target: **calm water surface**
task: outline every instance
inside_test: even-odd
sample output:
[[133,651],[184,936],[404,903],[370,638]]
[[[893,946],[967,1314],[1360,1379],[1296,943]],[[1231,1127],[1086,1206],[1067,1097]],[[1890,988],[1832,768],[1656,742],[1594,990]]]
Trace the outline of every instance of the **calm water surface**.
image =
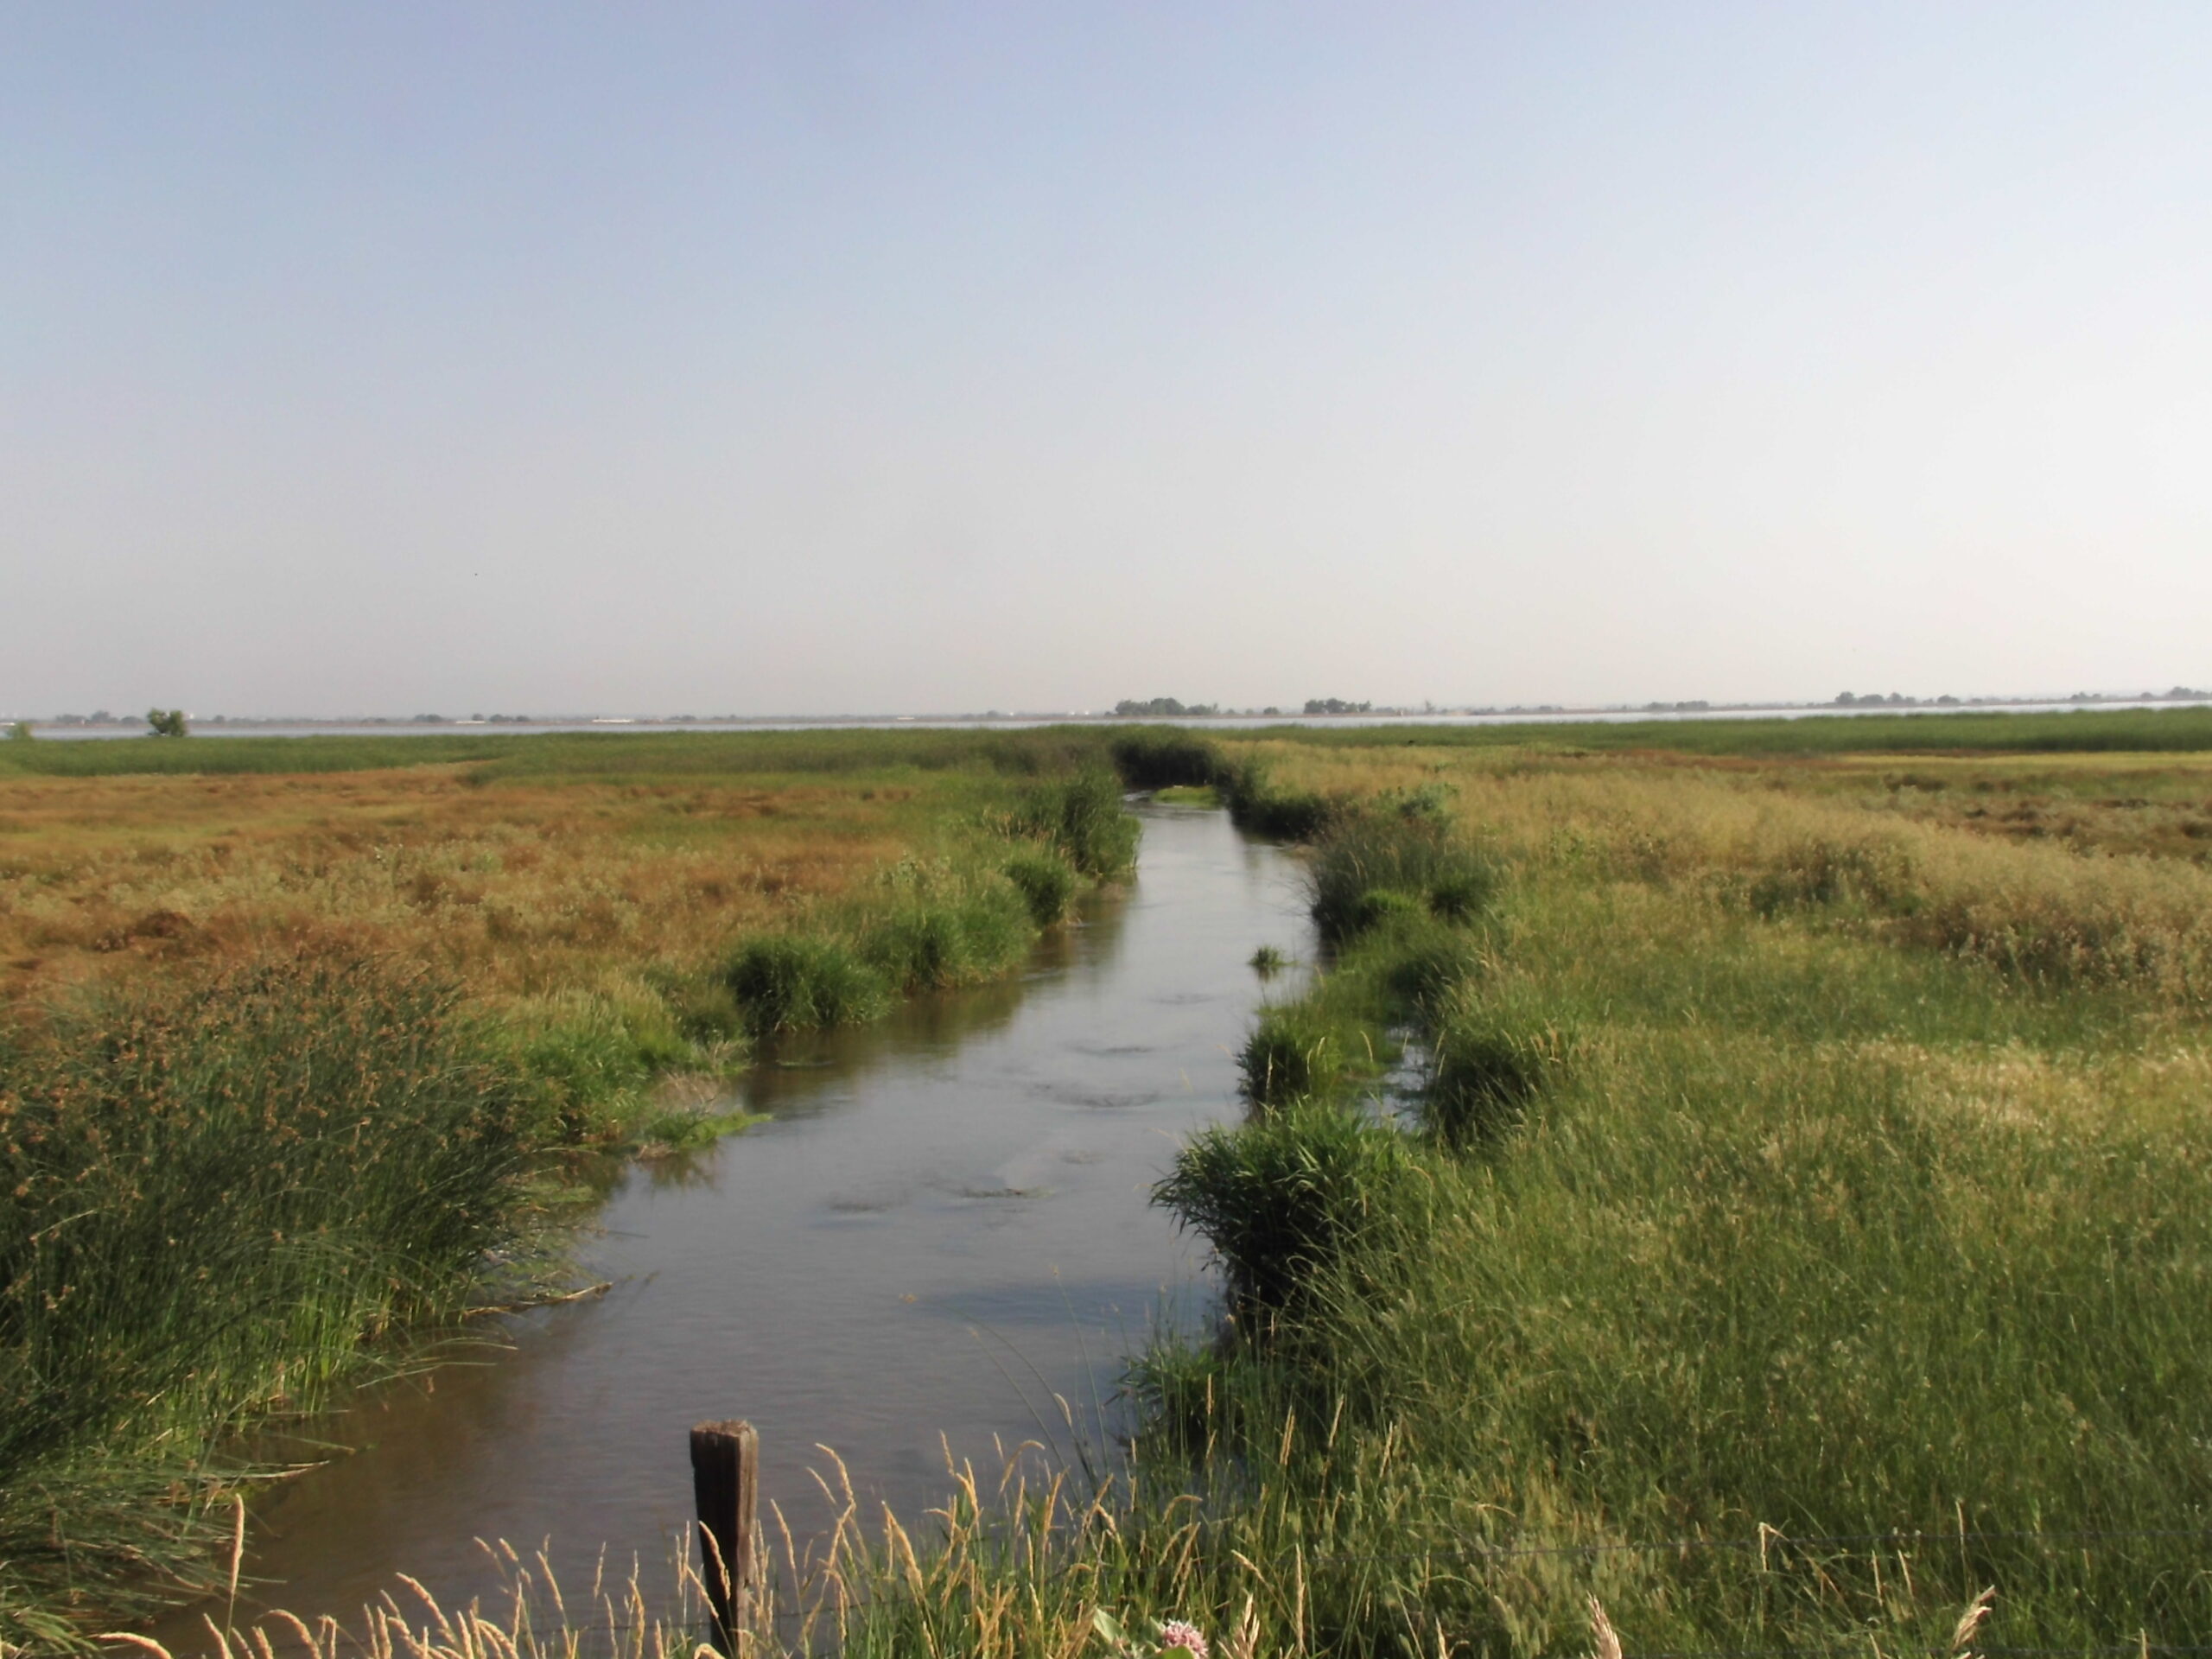
[[[249,1572],[267,1580],[264,1601],[347,1620],[404,1570],[452,1605],[497,1590],[478,1538],[550,1545],[565,1578],[588,1580],[601,1546],[625,1568],[634,1554],[655,1581],[686,1534],[690,1509],[687,1428],[707,1418],[748,1417],[763,1440],[763,1494],[804,1527],[829,1512],[809,1472],[833,1446],[861,1487],[912,1517],[945,1497],[944,1447],[996,1467],[994,1442],[1069,1436],[1055,1394],[1089,1420],[1155,1319],[1205,1318],[1212,1302],[1200,1249],[1146,1199],[1182,1136],[1235,1110],[1235,1054],[1261,990],[1247,960],[1262,942],[1300,957],[1311,948],[1291,862],[1274,849],[1243,840],[1219,813],[1146,807],[1140,879],[1046,944],[1021,979],[912,1005],[882,1025],[784,1050],[746,1080],[746,1103],[773,1119],[682,1165],[638,1165],[622,1176],[584,1250],[587,1271],[615,1285],[605,1297],[515,1320],[510,1352],[373,1392],[321,1430],[350,1451],[263,1505]],[[168,1621],[161,1634],[188,1642],[194,1616]]]

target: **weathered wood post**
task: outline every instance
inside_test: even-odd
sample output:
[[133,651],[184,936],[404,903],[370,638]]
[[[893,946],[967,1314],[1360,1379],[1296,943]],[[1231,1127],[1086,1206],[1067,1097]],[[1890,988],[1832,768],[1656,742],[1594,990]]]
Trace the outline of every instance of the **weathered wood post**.
[[748,1422],[716,1421],[696,1425],[690,1432],[690,1443],[704,1580],[721,1651],[734,1659],[740,1659],[742,1634],[749,1626],[757,1591],[758,1436]]

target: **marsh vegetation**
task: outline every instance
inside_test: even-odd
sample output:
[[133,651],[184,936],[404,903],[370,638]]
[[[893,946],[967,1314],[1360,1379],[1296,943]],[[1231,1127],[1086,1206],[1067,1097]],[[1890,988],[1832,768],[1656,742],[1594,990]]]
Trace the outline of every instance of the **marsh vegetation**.
[[[1056,734],[1051,753],[916,759],[787,769],[772,787],[621,765],[555,782],[516,760],[332,780],[389,803],[397,790],[512,791],[511,818],[630,854],[639,895],[658,865],[614,826],[667,821],[671,800],[754,787],[765,809],[656,849],[683,869],[773,867],[771,802],[851,828],[794,837],[789,869],[845,849],[789,887],[737,883],[720,933],[669,911],[673,961],[532,930],[433,946],[467,982],[492,1025],[438,1024],[440,1043],[495,1043],[531,1015],[559,1051],[589,1008],[634,1074],[740,1053],[755,1033],[981,972],[1077,877],[1116,868],[1102,760],[1129,787],[1212,789],[1241,822],[1302,839],[1326,969],[1258,1014],[1242,1052],[1246,1118],[1191,1139],[1157,1193],[1219,1258],[1230,1315],[1216,1338],[1160,1342],[1130,1372],[1142,1417],[1128,1471],[962,1485],[934,1527],[875,1531],[855,1510],[812,1554],[793,1547],[785,1590],[808,1633],[855,1654],[1069,1654],[1096,1647],[1095,1620],[1187,1619],[1253,1655],[1580,1652],[1597,1597],[1630,1650],[1947,1650],[1963,1609],[1993,1586],[1980,1642],[2063,1652],[2184,1649],[2212,1629],[2212,727],[2179,712],[1668,727],[1675,751],[1475,734]],[[111,996],[226,933],[138,871],[149,826],[125,822],[79,866],[10,865],[18,997]],[[518,1150],[598,1097],[549,1060],[484,1071],[467,1046],[440,1073],[488,1082],[444,1110],[515,1126],[474,1186],[528,1193]],[[187,816],[201,774],[61,782],[29,773],[6,783],[15,859],[86,789]],[[18,1037],[10,1081],[105,1076],[60,1014]],[[330,851],[377,918],[404,927],[411,902]],[[278,841],[334,834],[296,806]],[[131,928],[158,905],[205,931]],[[240,775],[273,804],[301,779]],[[219,893],[221,859],[186,862]]]
[[556,1274],[563,1227],[609,1154],[696,1146],[741,1124],[716,1086],[775,1035],[880,1016],[899,997],[978,982],[1015,968],[1087,885],[1126,873],[1135,838],[1111,774],[1046,741],[893,747],[831,739],[817,743],[494,745],[489,758],[456,763],[404,744],[310,742],[298,759],[334,769],[288,771],[284,744],[211,739],[106,744],[90,755],[40,744],[0,776],[0,946],[9,975],[0,1077],[0,1639],[53,1646],[213,1580],[238,1494],[256,1478],[245,1431],[316,1411],[352,1384],[435,1359],[461,1319],[486,1302],[527,1300]]

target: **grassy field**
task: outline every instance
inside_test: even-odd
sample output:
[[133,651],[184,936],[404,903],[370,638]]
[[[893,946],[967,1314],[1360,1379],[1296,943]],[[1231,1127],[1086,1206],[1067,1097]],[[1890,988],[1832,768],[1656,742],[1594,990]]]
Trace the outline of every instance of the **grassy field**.
[[2212,1633],[2212,1147],[2207,1134],[2212,885],[2196,834],[2206,776],[2193,755],[1660,755],[1330,734],[1236,745],[1219,767],[1323,808],[1313,856],[1315,912],[1338,941],[1332,970],[1298,1001],[1262,1014],[1244,1055],[1250,1118],[1193,1141],[1159,1195],[1221,1255],[1234,1313],[1217,1342],[1150,1353],[1132,1376],[1147,1413],[1133,1474],[1096,1503],[962,1500],[945,1544],[909,1570],[898,1537],[855,1552],[840,1580],[872,1587],[844,1611],[847,1652],[1014,1655],[1113,1650],[1098,1631],[1188,1619],[1235,1654],[1581,1654],[1594,1646],[1593,1597],[1628,1653],[2192,1652]]
[[1121,874],[1135,840],[1100,744],[956,736],[910,742],[868,734],[687,739],[251,740],[0,745],[0,1639],[52,1647],[217,1572],[243,1429],[313,1410],[344,1385],[426,1357],[420,1342],[482,1301],[528,1294],[595,1159],[697,1144],[737,1125],[715,1102],[756,1044],[785,1029],[873,1018],[901,995],[986,979],[1016,968],[1086,883]]
[[[391,1112],[392,1149],[435,1147],[509,1226],[535,1199],[533,1149],[596,1126],[578,1032],[597,1030],[626,1077],[730,1062],[762,1029],[867,1011],[900,988],[988,972],[1077,879],[1125,851],[1095,769],[1109,760],[1129,785],[1212,791],[1243,823],[1306,838],[1328,971],[1255,1020],[1244,1055],[1248,1119],[1193,1141],[1159,1195],[1220,1255],[1232,1306],[1218,1339],[1139,1356],[1130,1382],[1144,1413],[1130,1471],[1098,1487],[1065,1471],[969,1478],[925,1525],[849,1523],[786,1570],[809,1643],[858,1655],[1149,1653],[1154,1621],[1189,1619],[1228,1655],[1576,1655],[1592,1650],[1594,1597],[1629,1653],[2182,1652],[2212,1637],[2212,1055],[2204,1021],[2212,997],[2212,721],[2177,712],[1680,724],[1636,729],[1284,730],[1202,741],[1173,731],[485,741],[416,768],[394,739],[370,768],[287,773],[238,743],[143,745],[169,772],[0,776],[5,935],[24,1026],[10,1071],[11,1101],[174,1102],[202,1053],[294,1053],[289,991],[241,1035],[233,991],[178,1001],[167,979],[314,973],[333,949],[408,968],[323,997],[322,1073],[358,1095],[379,1085],[346,1033],[407,1030],[426,1085]],[[404,1295],[359,1308],[331,1293],[337,1355],[365,1329],[468,1293],[481,1240],[457,1223]],[[193,1103],[227,1157],[280,1117],[235,1065]],[[524,1651],[563,1652],[559,1610],[544,1606]],[[73,1225],[64,1186],[15,1233]],[[272,1188],[312,1188],[320,1166],[305,1149]],[[365,1205],[359,1261],[394,1247]],[[679,1640],[636,1617],[617,1648]],[[106,1150],[72,1165],[130,1189]],[[1993,1590],[1970,1641],[1956,1627]]]

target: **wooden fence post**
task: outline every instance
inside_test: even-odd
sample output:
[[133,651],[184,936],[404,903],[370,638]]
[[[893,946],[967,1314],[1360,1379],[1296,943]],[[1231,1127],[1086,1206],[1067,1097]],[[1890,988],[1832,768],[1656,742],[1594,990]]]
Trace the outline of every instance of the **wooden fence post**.
[[732,1659],[740,1659],[742,1633],[749,1627],[757,1592],[758,1436],[748,1422],[716,1421],[700,1424],[690,1430],[690,1445],[704,1580],[721,1650]]

